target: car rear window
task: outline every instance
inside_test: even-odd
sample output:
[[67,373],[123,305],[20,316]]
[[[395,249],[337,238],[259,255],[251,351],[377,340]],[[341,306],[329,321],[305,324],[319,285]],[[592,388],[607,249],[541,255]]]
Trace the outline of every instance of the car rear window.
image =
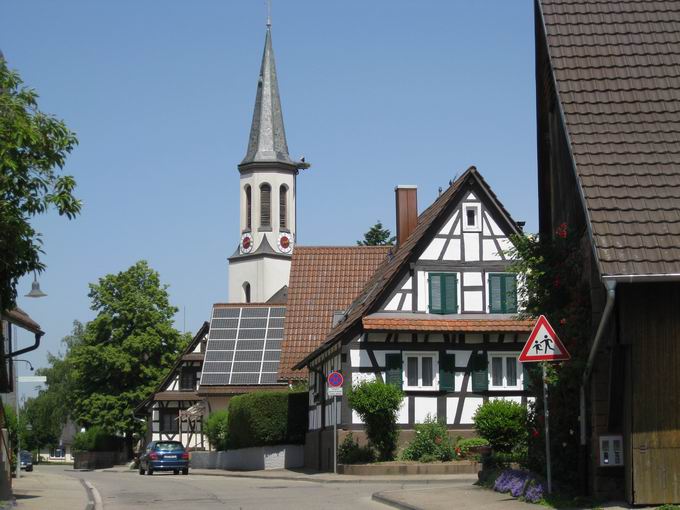
[[183,450],[184,448],[182,443],[174,441],[167,441],[165,442],[158,442],[156,445],[156,449],[160,451]]

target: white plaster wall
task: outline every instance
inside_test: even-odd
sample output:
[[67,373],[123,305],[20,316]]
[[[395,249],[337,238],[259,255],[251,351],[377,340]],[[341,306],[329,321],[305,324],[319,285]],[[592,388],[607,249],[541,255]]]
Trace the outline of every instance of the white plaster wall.
[[502,254],[499,251],[493,239],[483,239],[483,260],[488,261],[503,260]]
[[464,258],[465,261],[480,261],[479,244],[479,233],[473,232],[463,232],[464,248],[465,251]]
[[469,312],[476,312],[484,310],[483,295],[482,290],[478,291],[464,291],[464,311]]
[[264,302],[284,286],[288,284],[290,269],[290,259],[268,258],[259,258],[255,259],[245,259],[232,261],[229,265],[229,302],[244,302],[243,283],[247,281],[251,284],[251,302]]
[[443,249],[446,239],[436,238],[435,237],[424,251],[418,260],[437,260]]
[[447,261],[461,261],[461,243],[460,239],[451,239],[447,247],[443,258]]
[[435,419],[437,418],[437,397],[414,397],[415,423],[424,423],[428,416]]
[[482,272],[462,272],[463,278],[463,286],[483,286],[482,277]]
[[473,417],[478,407],[483,404],[483,397],[475,397],[467,396],[464,401],[461,419],[461,424],[473,424]]

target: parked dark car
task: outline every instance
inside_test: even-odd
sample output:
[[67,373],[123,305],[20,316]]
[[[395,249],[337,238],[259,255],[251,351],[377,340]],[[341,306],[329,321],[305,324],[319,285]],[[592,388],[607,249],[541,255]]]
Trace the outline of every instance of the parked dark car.
[[34,471],[33,470],[32,453],[28,451],[21,451],[19,456],[20,462],[20,468],[28,472]]
[[183,475],[188,475],[189,471],[189,454],[186,450],[181,442],[175,441],[154,441],[148,444],[144,452],[140,455],[139,464],[139,474],[142,475],[146,474],[151,475],[156,471],[173,471],[176,475],[181,471]]

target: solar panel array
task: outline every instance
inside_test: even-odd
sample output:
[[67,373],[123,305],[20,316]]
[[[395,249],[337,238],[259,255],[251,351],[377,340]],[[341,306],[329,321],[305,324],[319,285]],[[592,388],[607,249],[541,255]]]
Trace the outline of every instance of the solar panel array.
[[285,307],[216,307],[213,311],[200,382],[201,385],[251,385],[276,383],[282,345]]

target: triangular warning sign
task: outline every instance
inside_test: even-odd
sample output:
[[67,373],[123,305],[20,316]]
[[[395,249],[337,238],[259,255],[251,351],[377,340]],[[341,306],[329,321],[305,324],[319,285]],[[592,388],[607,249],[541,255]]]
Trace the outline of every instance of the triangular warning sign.
[[541,315],[533,329],[520,355],[519,360],[521,362],[558,361],[570,360],[570,355],[549,323],[545,316]]

